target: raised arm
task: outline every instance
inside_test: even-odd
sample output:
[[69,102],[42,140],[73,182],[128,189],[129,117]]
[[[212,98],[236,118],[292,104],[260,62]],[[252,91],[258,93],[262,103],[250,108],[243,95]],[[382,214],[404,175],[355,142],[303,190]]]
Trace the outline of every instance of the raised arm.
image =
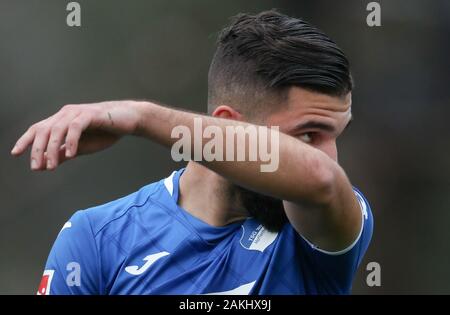
[[[279,139],[274,142],[268,140],[271,150],[279,151],[277,167],[272,171],[261,172],[267,161],[261,161],[259,154],[256,160],[234,161],[209,161],[202,156],[200,163],[235,183],[252,190],[284,200],[286,212],[291,223],[297,231],[321,248],[330,251],[335,251],[343,249],[355,240],[361,228],[361,213],[351,185],[343,169],[323,152],[289,135],[259,125],[256,129],[257,137],[246,138],[245,134],[237,134],[233,145],[236,152],[240,144],[245,143],[246,157],[251,155],[250,148],[254,148],[262,133],[267,133],[267,139]],[[253,125],[238,121],[218,118],[178,110],[147,102],[120,101],[103,103],[66,106],[56,114],[34,125],[19,139],[12,152],[13,155],[20,155],[31,145],[31,167],[35,170],[55,169],[59,164],[78,155],[90,153],[104,149],[124,135],[137,135],[142,136],[167,147],[172,147],[179,139],[171,135],[176,127],[183,126],[189,130],[193,138],[196,133],[203,136],[206,129],[213,126],[222,132],[223,138],[222,147],[217,149],[225,152],[230,143],[226,136],[226,128],[232,126],[246,128]],[[195,140],[191,139],[191,158],[195,158]],[[202,150],[210,138],[205,136],[202,142]],[[200,125],[201,132],[197,133]]]

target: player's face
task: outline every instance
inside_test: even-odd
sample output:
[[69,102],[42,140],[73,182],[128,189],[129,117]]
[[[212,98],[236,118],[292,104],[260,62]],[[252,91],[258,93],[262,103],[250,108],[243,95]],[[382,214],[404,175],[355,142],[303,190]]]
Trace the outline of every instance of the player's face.
[[[291,88],[288,95],[287,106],[282,106],[283,109],[268,116],[265,123],[269,126],[278,126],[281,132],[288,134],[326,153],[329,157],[336,161],[338,156],[336,142],[338,137],[345,129],[349,124],[351,120],[351,93],[342,98],[332,97],[326,95],[297,88]],[[248,212],[262,223],[267,228],[274,230],[279,230],[282,225],[287,221],[284,210],[282,201],[274,198],[256,193],[240,187],[236,190],[240,192],[241,201]]]
[[352,118],[351,111],[351,93],[343,97],[333,97],[315,92],[311,92],[303,89],[294,87],[290,89],[287,101],[287,105],[281,110],[268,116],[266,123],[269,126],[279,126],[280,131],[295,137],[308,144],[324,152],[331,158],[336,161],[338,157],[336,142],[338,138],[350,123]]

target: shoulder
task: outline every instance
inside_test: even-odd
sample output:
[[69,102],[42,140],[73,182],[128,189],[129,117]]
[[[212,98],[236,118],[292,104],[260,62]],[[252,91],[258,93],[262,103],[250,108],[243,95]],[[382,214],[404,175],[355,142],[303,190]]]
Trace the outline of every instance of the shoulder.
[[[278,252],[284,253],[285,257],[291,257],[293,255],[298,265],[300,265],[306,276],[313,284],[317,291],[322,293],[345,294],[349,293],[353,279],[358,268],[363,260],[371,240],[373,232],[373,217],[371,208],[367,199],[357,188],[354,188],[355,195],[359,203],[362,215],[361,231],[352,244],[345,249],[337,252],[324,251],[313,244],[301,235],[289,224],[285,226],[282,232],[283,241],[278,244],[283,249]],[[291,254],[294,247],[295,254]]]
[[76,212],[69,221],[78,221],[83,220],[85,224],[89,224],[94,237],[102,231],[111,226],[117,225],[129,220],[135,213],[141,210],[146,209],[154,204],[155,200],[161,200],[161,198],[165,198],[163,179],[145,186],[141,188],[137,191],[107,203],[82,210]]
[[[370,242],[372,237],[373,231],[373,216],[371,208],[368,201],[361,191],[355,187],[353,187],[354,194],[359,204],[362,216],[361,217],[361,224],[360,231],[354,242],[345,249],[335,252],[331,252],[320,249],[300,234],[303,243],[306,243],[311,250],[324,254],[327,256],[342,256],[345,254],[352,252],[360,252],[365,253]],[[352,249],[359,249],[359,251],[355,251]],[[358,253],[358,257],[362,258],[361,257]]]
[[[145,186],[133,193],[108,203],[75,212],[68,221],[64,224],[55,241],[46,263],[46,272],[52,274],[53,280],[51,287],[52,294],[66,294],[101,293],[106,292],[109,283],[118,267],[128,253],[139,240],[145,239],[140,235],[147,235],[147,229],[142,222],[147,221],[153,223],[161,224],[167,216],[167,210],[163,207],[170,199],[170,195],[164,185],[164,180],[159,181]],[[82,270],[81,277],[77,276],[75,280],[67,284],[66,278],[72,276],[74,265],[78,270]],[[50,291],[44,288],[45,292]],[[50,289],[50,279],[48,285]]]

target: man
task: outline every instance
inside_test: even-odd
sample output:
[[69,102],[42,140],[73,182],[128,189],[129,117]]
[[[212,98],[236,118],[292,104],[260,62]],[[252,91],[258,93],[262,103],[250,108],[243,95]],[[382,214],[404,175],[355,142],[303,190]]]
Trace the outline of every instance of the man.
[[[56,114],[34,125],[19,140],[11,153],[19,156],[31,145],[31,169],[36,170],[53,170],[61,163],[78,155],[91,153],[107,148],[124,135],[138,135],[171,148],[178,140],[171,136],[174,129],[182,125],[194,134],[195,119],[200,119],[203,130],[213,126],[224,132],[227,127],[249,127],[258,125],[257,137],[266,132],[279,141],[268,144],[277,149],[279,162],[275,171],[261,172],[262,158],[236,161],[200,158],[199,162],[190,161],[186,168],[175,172],[167,178],[144,187],[137,192],[107,204],[76,212],[60,232],[49,256],[38,294],[345,294],[350,292],[353,277],[369,244],[372,233],[372,215],[366,199],[350,183],[344,171],[337,162],[336,139],[351,122],[351,92],[353,85],[346,57],[333,41],[320,31],[304,21],[286,16],[273,10],[254,15],[237,15],[229,26],[221,32],[209,74],[208,116],[176,110],[149,102],[121,101],[66,106]],[[235,143],[227,139],[216,150],[238,149],[243,142],[246,157],[250,156],[254,138],[238,135]],[[279,126],[279,131],[269,127]]]

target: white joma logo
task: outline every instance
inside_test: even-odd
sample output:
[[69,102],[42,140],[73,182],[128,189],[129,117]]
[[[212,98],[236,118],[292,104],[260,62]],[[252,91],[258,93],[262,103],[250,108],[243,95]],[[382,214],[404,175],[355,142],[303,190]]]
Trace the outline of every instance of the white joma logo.
[[144,265],[140,267],[135,265],[131,266],[126,266],[125,271],[132,275],[139,275],[143,273],[154,263],[161,258],[165,256],[169,255],[169,253],[164,251],[165,252],[162,252],[146,256],[143,260],[147,262]]

